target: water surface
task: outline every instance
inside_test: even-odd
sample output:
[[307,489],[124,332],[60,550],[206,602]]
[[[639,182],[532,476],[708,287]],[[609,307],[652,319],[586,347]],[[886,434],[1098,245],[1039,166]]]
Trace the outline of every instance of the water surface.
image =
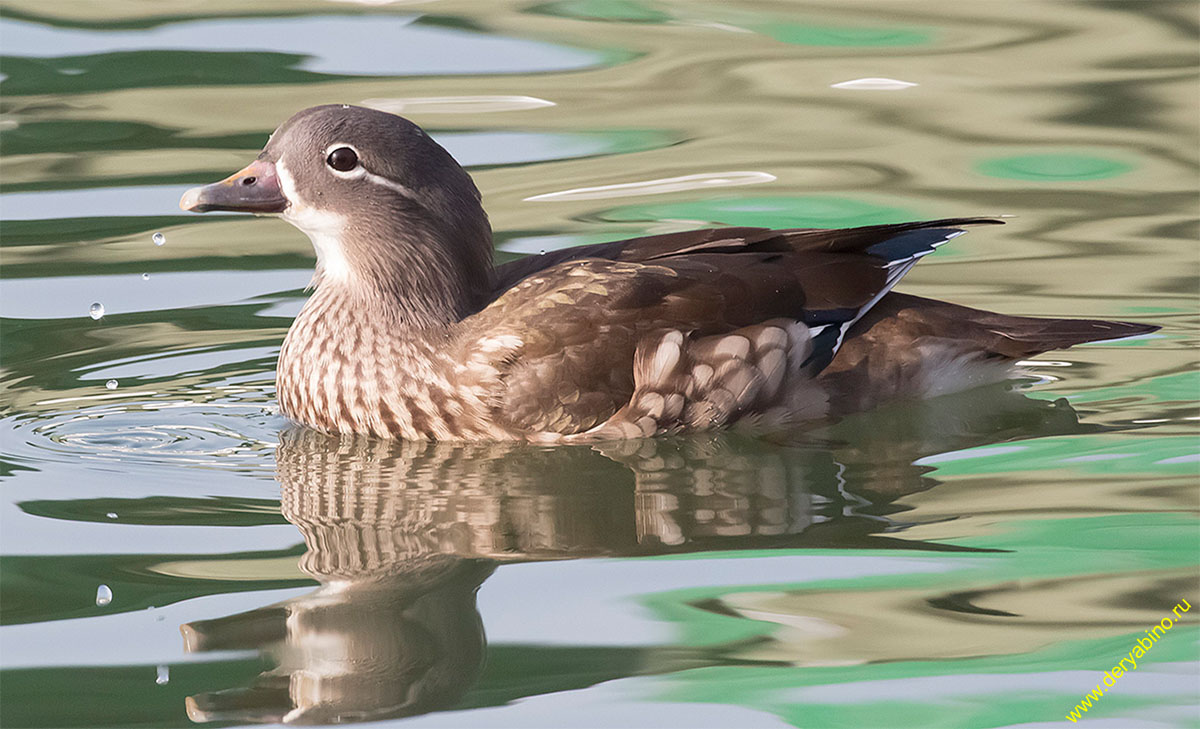
[[[0,17],[0,289],[2,373],[0,723],[16,727],[170,726],[381,721],[390,726],[980,727],[1069,725],[1064,716],[1181,598],[1198,603],[1196,344],[1197,36],[1192,3],[743,2],[738,4],[579,0],[545,2],[273,2],[269,14],[229,1],[128,4],[13,1]],[[308,240],[279,220],[180,214],[175,202],[187,186],[220,178],[251,160],[276,124],[307,105],[357,102],[404,114],[425,127],[469,168],[484,194],[501,258],[619,237],[721,224],[831,227],[958,215],[1014,215],[1004,227],[978,230],[931,255],[904,280],[903,291],[1002,312],[1157,322],[1161,333],[1039,356],[1020,382],[918,404],[902,403],[823,428],[762,440],[727,433],[589,448],[337,441],[289,426],[274,406],[274,362],[284,332],[303,302],[313,260]],[[1200,670],[1196,612],[1189,612],[1085,716],[1095,727],[1197,726]]]

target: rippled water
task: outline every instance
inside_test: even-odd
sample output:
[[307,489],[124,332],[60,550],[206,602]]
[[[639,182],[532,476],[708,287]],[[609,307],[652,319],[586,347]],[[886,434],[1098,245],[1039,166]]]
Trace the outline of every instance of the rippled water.
[[[3,409],[0,722],[7,726],[169,726],[388,719],[392,726],[621,726],[978,727],[1066,725],[1065,715],[1181,600],[1199,603],[1197,395],[1197,35],[1194,3],[1157,1],[1096,3],[810,2],[663,3],[618,0],[360,3],[280,0],[264,12],[239,2],[90,3],[12,1],[0,20],[0,204]],[[716,224],[831,227],[952,215],[1013,214],[1005,228],[980,230],[940,250],[905,278],[904,291],[1010,313],[1101,317],[1161,323],[1159,334],[1039,356],[1018,389],[996,388],[881,410],[819,430],[765,441],[727,434],[583,448],[336,441],[290,427],[274,407],[274,361],[284,332],[303,301],[313,258],[306,238],[280,221],[178,213],[180,192],[240,168],[292,111],[324,102],[362,103],[411,116],[468,165],[484,194],[502,259],[563,246]],[[1197,726],[1200,668],[1196,612],[1187,612],[1085,716],[1094,727]]]

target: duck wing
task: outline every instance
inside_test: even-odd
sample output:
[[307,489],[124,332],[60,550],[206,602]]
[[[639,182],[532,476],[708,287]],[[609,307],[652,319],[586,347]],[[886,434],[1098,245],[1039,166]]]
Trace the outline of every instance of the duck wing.
[[[827,366],[849,327],[873,306],[919,258],[964,231],[951,223],[992,222],[985,219],[958,219],[841,230],[718,229],[635,239],[550,253],[522,266],[511,265],[499,269],[500,291],[490,305],[460,323],[458,340],[464,376],[491,383],[489,394],[498,420],[521,432],[576,433],[602,423],[629,402],[634,390],[635,354],[646,341],[661,341],[664,333],[677,332],[690,342],[772,322],[795,322],[781,325],[803,359],[793,364],[810,377]],[[726,354],[714,344],[713,356]]]
[[701,252],[715,253],[766,252],[865,252],[869,249],[893,241],[893,246],[906,246],[905,234],[973,225],[1004,224],[1001,220],[983,217],[964,217],[877,225],[840,229],[775,229],[752,227],[732,227],[704,229],[656,235],[574,247],[524,257],[497,267],[493,299],[526,277],[564,262],[586,258],[635,262],[644,262]]

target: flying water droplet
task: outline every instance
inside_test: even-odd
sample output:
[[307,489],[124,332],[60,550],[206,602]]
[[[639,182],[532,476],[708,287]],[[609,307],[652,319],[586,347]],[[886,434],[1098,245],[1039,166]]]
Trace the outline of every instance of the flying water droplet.
[[152,236],[153,243],[157,246],[163,246],[166,241],[165,235],[160,232],[155,232]]
[[94,302],[89,308],[89,315],[94,320],[99,320],[104,316],[105,312],[104,306],[98,302]]
[[113,390],[117,389],[119,382],[115,379],[109,379],[105,385],[107,390]]
[[119,515],[115,512],[107,512],[106,517],[110,519],[117,519]]
[[167,684],[169,681],[169,666],[165,665],[160,665],[157,667],[156,684],[161,685]]
[[113,595],[112,591],[105,583],[98,586],[95,600],[96,606],[105,606],[112,602]]
[[142,273],[141,277],[143,281],[146,281],[150,279],[150,275],[147,273]]

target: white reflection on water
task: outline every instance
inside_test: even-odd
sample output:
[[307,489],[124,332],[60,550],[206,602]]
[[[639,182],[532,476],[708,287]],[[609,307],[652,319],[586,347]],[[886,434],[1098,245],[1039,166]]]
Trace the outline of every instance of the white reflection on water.
[[395,114],[449,114],[466,113],[471,114],[535,109],[556,106],[555,102],[531,96],[513,95],[508,96],[492,95],[466,95],[460,96],[393,98],[370,98],[359,102],[364,106]]
[[888,78],[874,77],[867,77],[831,84],[831,88],[847,90],[901,90],[917,86],[917,83]]
[[[503,116],[504,124],[549,124],[560,134],[592,129],[678,129],[679,138],[722,141],[705,169],[745,169],[754,159],[773,159],[771,170],[786,181],[777,192],[792,202],[774,206],[762,202],[762,221],[811,213],[803,196],[818,191],[929,214],[974,211],[981,204],[1025,213],[1031,236],[1016,232],[978,240],[978,247],[958,261],[983,259],[983,266],[937,270],[912,282],[918,292],[1012,313],[1063,311],[1116,318],[1131,304],[1159,305],[1165,311],[1192,312],[1177,296],[1190,296],[1194,287],[1180,272],[1190,271],[1194,246],[1176,223],[1189,217],[1194,200],[1175,193],[1194,183],[1194,170],[1160,161],[1186,146],[1191,116],[1175,117],[1171,109],[1188,109],[1170,89],[1194,88],[1170,67],[1173,43],[1162,20],[1156,30],[1133,4],[1111,11],[1022,6],[1011,14],[1003,3],[969,11],[986,17],[957,18],[935,3],[910,3],[912,13],[948,28],[928,52],[812,48],[768,43],[756,37],[746,45],[721,45],[732,33],[692,34],[678,24],[662,31],[651,25],[554,19],[515,5],[505,17],[486,16],[489,27],[528,29],[542,38],[587,36],[607,48],[634,42],[653,51],[628,69],[498,80],[465,78],[347,81],[346,99],[394,96],[404,113],[461,114],[546,107],[516,99],[555,99],[561,105],[550,113]],[[8,423],[7,439],[34,471],[21,471],[5,484],[8,502],[0,504],[5,554],[76,555],[85,544],[91,554],[194,553],[202,566],[213,551],[293,548],[298,540],[294,526],[128,525],[103,518],[100,523],[51,519],[20,511],[17,502],[50,499],[138,498],[195,496],[279,500],[279,487],[270,479],[271,455],[263,446],[285,424],[259,411],[270,400],[269,328],[280,322],[222,322],[220,312],[169,312],[160,317],[120,317],[133,308],[123,292],[83,291],[84,297],[99,296],[116,311],[115,321],[83,322],[99,349],[79,360],[51,357],[52,346],[21,363],[15,392],[27,400],[53,395],[34,404],[67,403],[75,398],[59,398],[55,382],[75,375],[82,386],[67,393],[103,392],[104,377],[121,377],[116,399],[32,412]],[[1098,444],[1087,434],[1064,439],[1054,451],[1069,456],[1058,463],[1100,463],[1102,468],[1056,468],[1049,476],[1021,470],[1036,450],[1005,453],[997,448],[952,452],[939,463],[970,456],[997,472],[972,475],[964,466],[953,477],[961,483],[911,496],[895,503],[923,531],[895,532],[889,538],[952,542],[964,534],[986,533],[988,546],[1009,528],[1024,527],[1033,509],[1060,514],[1064,505],[1085,517],[1105,487],[1103,518],[1128,519],[1128,537],[1093,545],[1071,543],[1073,553],[1097,560],[1066,563],[1061,571],[1108,569],[1120,563],[1119,581],[1099,585],[1093,594],[1147,594],[1165,555],[1157,543],[1135,540],[1153,529],[1144,511],[1185,511],[1194,507],[1186,478],[1164,468],[1197,460],[1164,444],[1152,468],[1120,452],[1094,452],[1131,443],[1120,433]],[[810,581],[810,569],[837,567],[847,586],[841,605],[864,604],[880,620],[902,617],[899,599],[872,606],[862,572],[849,573],[826,552],[766,564],[745,573],[743,559],[646,560],[657,569],[634,569],[627,561],[501,568],[481,593],[486,629],[495,643],[541,642],[543,623],[561,647],[586,647],[599,639],[617,647],[635,638],[647,651],[651,666],[685,647],[688,618],[652,619],[640,596],[728,579],[786,588],[788,582]],[[1092,643],[1074,639],[1087,625],[1056,640],[1057,653],[1028,657],[1056,664],[1031,668],[1046,672],[1015,679],[972,673],[960,660],[936,669],[966,674],[964,678],[887,680],[931,669],[925,650],[896,653],[856,674],[862,679],[833,678],[801,696],[753,671],[730,672],[729,686],[740,686],[713,701],[765,697],[768,707],[803,712],[803,707],[780,706],[787,702],[831,703],[865,691],[912,710],[910,716],[945,705],[966,681],[995,712],[996,722],[1040,721],[1019,709],[1037,702],[1038,689],[1086,657]],[[177,623],[227,614],[309,591],[225,594],[189,600],[163,610],[171,622],[150,622],[150,615],[130,614],[2,627],[7,666],[176,664],[180,658]],[[669,704],[655,701],[653,683],[687,682],[690,676],[609,681],[587,690],[532,697],[498,708],[409,719],[410,726],[563,725],[584,721],[607,726],[780,724],[769,714],[716,704]],[[1096,395],[1108,420],[1145,415],[1137,424],[1173,422],[1157,415],[1179,388],[1158,373],[1174,371],[1183,350],[1167,347],[1080,349],[1082,366],[1062,391],[1113,386],[1121,389]],[[214,281],[160,272],[146,261],[163,253],[145,240],[153,228],[89,250],[125,275],[108,277],[113,287],[147,288],[146,310],[179,305],[177,300],[196,294],[198,306],[262,297],[247,306],[274,302],[259,315],[289,316],[302,303],[298,297],[268,295],[287,286],[269,282],[269,272],[250,274],[261,282],[241,281],[228,297],[199,290],[227,290],[233,279]],[[1097,180],[1076,191],[1064,180],[1049,194],[1024,182],[977,175],[971,161],[1031,143],[1096,145],[1137,159],[1149,149],[1136,188]],[[490,191],[530,190],[520,181],[540,178],[543,191],[697,171],[688,145],[640,158],[613,156],[542,169],[488,171],[481,186]],[[511,250],[538,252],[590,236],[617,237],[603,199],[597,204],[540,207],[536,221],[520,218],[519,194],[499,195],[492,211]],[[239,127],[206,101],[211,87],[96,94],[97,114],[171,127]],[[97,214],[175,214],[179,188],[159,200],[140,200],[139,188],[93,205],[65,190],[3,200],[14,213],[37,204],[38,217],[78,216],[93,206]],[[937,581],[938,590],[969,590],[998,581],[1022,587],[1014,597],[1042,600],[1024,577],[1039,574],[1042,544],[1031,539],[1017,545],[1034,560],[1003,562],[1021,553],[972,557],[968,566]],[[911,101],[911,95],[842,93],[866,86],[826,86],[859,73],[896,73],[923,82],[929,106],[887,109],[892,100]],[[255,38],[255,48],[294,45],[318,56],[309,68],[334,66],[346,36]],[[53,152],[78,159],[70,165],[49,162],[25,180],[41,188],[64,182],[64,175],[91,174],[89,153]],[[5,279],[18,304],[49,309],[73,281],[30,283],[31,289]],[[1009,71],[991,83],[947,85],[958,71],[953,59],[981,58]],[[465,48],[470,32],[403,25],[400,32],[461,40],[421,62],[430,67]],[[721,219],[705,205],[666,209],[646,225],[675,226],[680,218]],[[256,97],[295,110],[296,96],[309,90],[297,85],[254,90]],[[999,649],[995,643],[964,642],[979,654],[1027,650],[1017,627]],[[219,389],[231,377],[244,377],[262,389],[245,403]],[[718,190],[712,210],[749,212],[738,190]],[[359,19],[371,45],[397,30],[378,16]],[[74,257],[74,240],[37,253],[45,264],[86,260]],[[118,38],[112,32],[32,27],[56,37]],[[224,350],[188,340],[227,323]],[[844,555],[865,566],[886,558],[885,546]],[[173,355],[157,358],[143,353],[138,336],[162,336],[159,348]],[[186,26],[191,32],[220,26],[210,21],[149,28],[140,37],[154,37],[165,29]],[[194,175],[191,156],[165,171],[162,180]],[[286,560],[256,562],[261,574],[279,577]],[[944,626],[962,624],[963,616],[921,609]],[[1140,429],[1136,434],[1148,449],[1164,442],[1153,434],[1173,431]],[[74,53],[74,44],[43,44],[41,54]],[[596,197],[630,196],[654,191],[618,187]],[[167,230],[179,254],[195,239]],[[91,298],[72,299],[71,316],[80,319]],[[190,107],[186,125],[168,113],[181,102]],[[289,19],[253,19],[254,24],[293,28]],[[1036,28],[1079,30],[1053,37],[1036,37]],[[999,515],[995,504],[1013,503],[1012,490],[1021,509]],[[891,469],[871,468],[869,477],[885,484]],[[806,618],[810,604],[797,601],[792,621]],[[1101,726],[1131,726],[1137,719],[1099,720]],[[372,63],[388,65],[397,57],[383,52]],[[86,602],[98,578],[76,593]],[[184,400],[214,391],[212,403]],[[297,271],[296,289],[308,280],[310,270]],[[227,347],[243,337],[260,347]],[[118,455],[124,461],[106,462],[82,459]],[[142,270],[154,270],[152,283],[136,278]],[[49,433],[30,432],[33,425],[49,422]],[[486,96],[487,93],[527,93],[535,97]],[[482,76],[493,73],[493,65],[472,69]],[[677,567],[693,560],[696,575]],[[166,382],[147,383],[142,377],[165,376]],[[15,120],[0,120],[0,129],[16,127]],[[210,579],[176,572],[180,580]],[[982,564],[1002,564],[998,571],[984,571]],[[1056,373],[1053,362],[1036,363]]]
[[328,0],[326,1],[352,4],[356,4],[368,6],[380,6],[398,4],[421,4],[429,1],[427,0]]
[[714,187],[728,187],[767,183],[777,179],[773,174],[755,171],[731,171],[693,174],[679,177],[654,179],[635,182],[569,189],[527,197],[524,201],[549,201],[603,199],[667,193]]
[[[145,280],[131,275],[34,277],[6,279],[0,290],[0,304],[7,317],[29,319],[60,319],[78,317],[80,310],[89,311],[92,318],[143,311],[158,311],[191,307],[238,303],[256,297],[305,288],[312,276],[311,269],[280,269],[271,272],[214,270],[180,273],[161,273]],[[237,253],[242,245],[231,241],[230,252]],[[90,309],[88,301],[97,301]]]
[[[108,613],[84,619],[61,620],[54,623],[57,651],[46,651],[45,625],[34,623],[8,625],[0,628],[4,639],[6,668],[32,668],[58,666],[153,665],[162,661],[180,662],[180,641],[179,624],[212,614],[226,614],[302,596],[313,589],[306,587],[217,594],[162,605],[153,609]],[[115,541],[119,535],[128,540],[135,529],[156,527],[121,526],[102,524],[98,527],[109,531]]]
[[[874,680],[867,682],[831,683],[779,691],[774,698],[780,701],[825,704],[861,704],[866,696],[871,701],[918,701],[943,702],[952,697],[988,697],[988,701],[995,701],[995,695],[1002,692],[1031,693],[1054,691],[1076,694],[1089,690],[1104,679],[1105,673],[1101,671],[1067,670],[1024,673],[958,673],[951,675],[911,677]],[[1194,694],[1196,683],[1193,664],[1169,664],[1154,664],[1120,680],[1120,691],[1141,695],[1177,696]],[[1185,669],[1177,672],[1176,667]]]
[[[129,185],[122,186],[6,193],[0,195],[0,217],[4,220],[46,220],[60,218],[150,216],[179,216],[178,201],[188,185]],[[618,142],[604,134],[494,131],[490,132],[451,132],[430,135],[465,167],[492,166],[589,157],[617,151]],[[151,238],[157,247],[166,242],[165,238]],[[210,173],[214,180],[228,172],[215,171]],[[247,149],[246,159],[256,154]],[[197,220],[196,216],[187,216],[185,220]]]
[[0,218],[6,221],[68,218],[178,215],[178,199],[186,189],[186,185],[133,186],[18,192],[0,194]]
[[[1,21],[6,55],[42,58],[154,50],[275,53],[299,55],[295,68],[320,73],[371,76],[403,76],[445,74],[513,73],[575,69],[600,64],[603,54],[555,44],[418,24],[416,15],[329,15],[323,16],[200,20],[165,24],[145,29],[121,31],[53,27],[8,19]],[[350,42],[327,42],[331,38],[354,39]],[[487,69],[481,69],[480,58],[488,58]]]
[[[795,726],[767,711],[739,705],[663,701],[656,698],[667,678],[642,676],[606,681],[586,688],[534,695],[502,705],[466,710],[436,712],[403,719],[405,729],[457,729],[468,725],[477,729],[522,727],[526,729],[558,729],[569,726],[610,727],[657,727],[661,729],[726,729],[731,726],[746,729],[783,729]],[[391,727],[402,725],[388,723],[376,725]]]
[[659,620],[650,620],[641,599],[644,595],[705,586],[735,586],[780,583],[804,583],[889,575],[929,575],[969,569],[978,563],[970,558],[912,557],[790,554],[732,559],[669,559],[629,560],[611,559],[503,565],[480,589],[478,599],[489,637],[495,642],[553,645],[657,645],[674,640],[679,626]]
[[992,446],[980,448],[973,448],[948,452],[917,459],[913,464],[924,466],[953,461],[963,460],[1009,454],[1028,450],[1028,446],[1017,446]]

